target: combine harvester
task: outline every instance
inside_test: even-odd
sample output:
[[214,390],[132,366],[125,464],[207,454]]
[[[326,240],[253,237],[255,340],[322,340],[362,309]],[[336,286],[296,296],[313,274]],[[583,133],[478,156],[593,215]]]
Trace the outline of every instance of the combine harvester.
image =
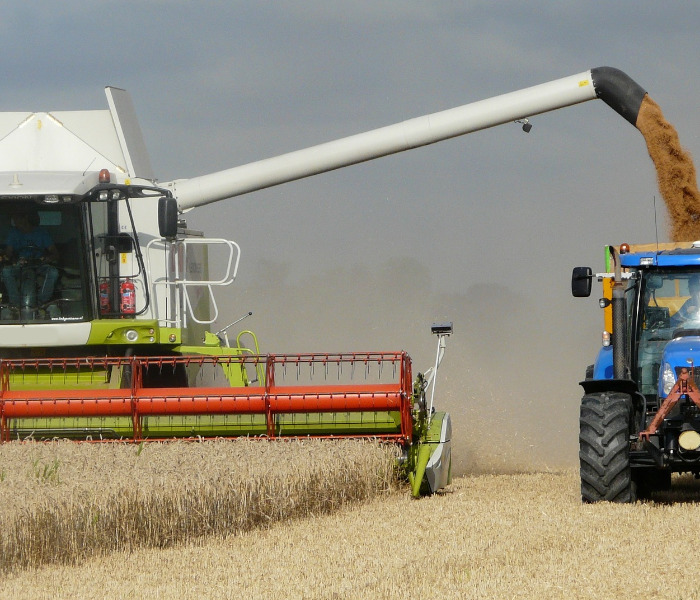
[[[377,439],[400,444],[414,495],[437,491],[451,480],[451,421],[448,413],[433,410],[435,378],[452,324],[434,324],[438,347],[435,365],[413,380],[411,358],[403,352],[283,355],[261,354],[254,334],[244,330],[229,344],[228,327],[214,334],[207,329],[219,317],[213,290],[233,283],[241,252],[234,241],[206,238],[188,228],[181,214],[199,206],[509,122],[520,122],[529,131],[528,117],[600,97],[626,118],[640,88],[622,72],[603,67],[512,93],[205,176],[157,184],[129,95],[123,90],[106,87],[109,110],[38,113],[0,113],[0,240],[3,259],[0,311],[0,439],[155,440],[171,438],[257,436],[272,438],[308,437]],[[211,276],[207,257],[223,253],[222,272]]]

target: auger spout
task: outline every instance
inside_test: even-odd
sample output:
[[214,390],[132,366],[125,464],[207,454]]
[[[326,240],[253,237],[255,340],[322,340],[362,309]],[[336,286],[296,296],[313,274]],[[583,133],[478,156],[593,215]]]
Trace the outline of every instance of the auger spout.
[[647,92],[626,74],[620,70],[610,67],[601,67],[590,70],[597,96],[633,125],[636,124],[641,104]]
[[600,67],[578,74],[458,107],[408,120],[392,125],[207,175],[166,183],[177,199],[180,211],[263,189],[284,183],[415,148],[598,98],[602,99],[626,119],[634,124],[641,100],[646,92],[621,71],[607,67]]

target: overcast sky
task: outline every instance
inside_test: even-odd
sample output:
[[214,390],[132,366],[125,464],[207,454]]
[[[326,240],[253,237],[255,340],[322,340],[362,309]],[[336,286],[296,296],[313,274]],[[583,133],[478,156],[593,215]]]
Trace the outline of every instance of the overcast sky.
[[[0,111],[105,109],[104,85],[123,87],[131,93],[157,177],[162,181],[200,175],[607,65],[623,70],[647,90],[679,132],[682,144],[694,155],[700,155],[700,121],[697,117],[700,7],[695,2],[514,2],[323,1],[291,2],[70,0],[5,3],[0,10],[0,72],[4,74]],[[575,459],[579,381],[599,346],[602,316],[595,301],[570,298],[570,268],[583,264],[602,271],[603,244],[655,240],[654,195],[657,199],[660,241],[669,239],[665,214],[641,133],[598,100],[533,118],[530,134],[508,125],[198,209],[188,215],[189,224],[212,236],[234,238],[243,248],[240,278],[226,305],[231,318],[266,305],[267,296],[285,292],[283,285],[308,285],[315,296],[339,269],[365,268],[366,277],[397,274],[385,265],[409,265],[390,302],[411,314],[424,308],[425,323],[406,323],[406,337],[382,330],[377,298],[362,285],[338,318],[348,309],[366,313],[372,336],[332,336],[343,324],[316,321],[298,306],[287,306],[286,320],[302,320],[319,337],[315,347],[376,339],[372,348],[328,347],[332,350],[386,349],[386,340],[395,340],[424,362],[434,350],[427,328],[434,319],[455,321],[454,350],[445,359],[465,389],[464,402],[475,402],[488,386],[470,379],[467,363],[487,345],[497,361],[499,346],[511,362],[507,372],[492,363],[485,377],[513,398],[530,398],[526,411],[546,421],[560,405],[567,453]],[[447,314],[443,300],[428,301],[447,294],[492,306],[492,294],[504,294],[532,311],[527,327],[514,319],[506,334],[493,325],[504,316],[484,311],[477,326],[473,315]],[[249,327],[265,331],[264,350],[295,347],[284,330],[276,340],[257,312]],[[264,295],[258,285],[263,279],[270,284]],[[276,282],[270,272],[286,276]]]

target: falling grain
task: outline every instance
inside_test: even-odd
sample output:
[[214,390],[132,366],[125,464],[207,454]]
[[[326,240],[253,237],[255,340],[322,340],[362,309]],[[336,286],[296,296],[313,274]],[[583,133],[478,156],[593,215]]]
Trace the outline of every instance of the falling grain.
[[636,123],[637,127],[644,136],[650,156],[656,168],[659,190],[665,202],[670,217],[672,241],[694,241],[700,239],[700,194],[697,183],[696,172],[692,158],[688,152],[681,147],[678,134],[672,124],[666,120],[659,106],[646,95],[642,102]]

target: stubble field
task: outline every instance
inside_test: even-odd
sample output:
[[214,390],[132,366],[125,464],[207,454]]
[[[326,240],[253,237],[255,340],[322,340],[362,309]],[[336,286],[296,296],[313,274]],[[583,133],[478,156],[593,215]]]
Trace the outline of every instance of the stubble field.
[[[392,460],[370,445],[336,447],[326,455],[318,447],[251,443],[251,449],[264,460],[217,471],[217,463],[201,444],[182,454],[177,466],[166,457],[180,444],[147,447],[114,475],[104,473],[103,504],[118,483],[132,481],[125,473],[136,470],[142,497],[165,498],[168,490],[187,489],[228,472],[233,482],[240,470],[267,488],[259,499],[270,501],[278,518],[263,518],[237,530],[231,518],[223,531],[193,531],[182,539],[162,539],[151,548],[134,543],[123,550],[98,552],[97,557],[78,557],[63,563],[7,570],[0,581],[1,598],[173,598],[177,597],[226,598],[622,598],[700,598],[700,567],[694,558],[700,514],[696,503],[700,490],[692,478],[678,478],[670,495],[634,505],[581,505],[576,471],[459,477],[446,492],[417,501],[385,479],[374,477]],[[206,522],[192,511],[163,513],[157,501],[145,523],[184,527],[173,515],[189,515],[193,524]],[[30,483],[55,496],[68,485],[69,468],[62,454],[63,481],[44,481],[31,466]],[[0,452],[5,476],[0,486],[2,503],[8,502],[9,484],[20,479],[9,472],[10,463],[4,446]],[[379,459],[358,481],[349,471],[360,471],[358,459],[366,453]],[[38,498],[15,497],[15,514],[25,514]],[[158,453],[160,479],[151,472],[149,452]],[[87,503],[72,491],[62,506]],[[104,447],[82,445],[80,453],[106,452]],[[9,504],[5,504],[2,534],[7,534]],[[211,446],[230,460],[232,449]],[[223,478],[218,484],[229,490],[229,503],[235,496]],[[292,457],[297,460],[293,476],[288,469]],[[350,488],[364,490],[352,498]],[[136,446],[124,447],[135,456]],[[312,510],[299,510],[300,503]]]

